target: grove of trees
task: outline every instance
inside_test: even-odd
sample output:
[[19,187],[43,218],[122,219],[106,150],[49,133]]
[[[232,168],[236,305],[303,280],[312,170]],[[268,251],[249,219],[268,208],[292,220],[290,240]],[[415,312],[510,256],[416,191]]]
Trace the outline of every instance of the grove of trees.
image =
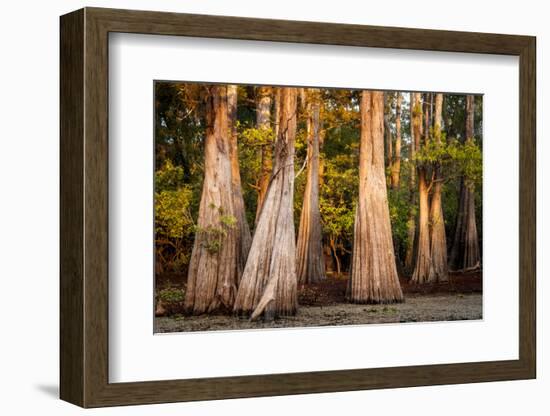
[[390,303],[403,301],[402,282],[420,285],[449,282],[451,272],[467,272],[481,269],[482,96],[433,93],[161,82],[155,82],[155,267],[157,284],[167,277],[185,284],[185,311],[190,314],[225,313],[265,319],[296,314],[298,307],[298,289],[331,279],[347,279],[347,300],[353,303]]

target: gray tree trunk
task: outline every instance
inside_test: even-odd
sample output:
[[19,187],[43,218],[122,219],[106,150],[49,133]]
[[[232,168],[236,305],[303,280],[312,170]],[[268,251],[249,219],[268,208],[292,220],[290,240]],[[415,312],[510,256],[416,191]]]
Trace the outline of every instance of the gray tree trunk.
[[292,315],[296,313],[297,303],[296,249],[293,214],[294,166],[294,149],[297,115],[297,88],[282,88],[279,123],[279,132],[275,145],[273,174],[266,193],[264,204],[259,217],[248,258],[239,288],[234,307],[235,314],[250,315],[252,320],[262,316],[267,319],[277,316]]

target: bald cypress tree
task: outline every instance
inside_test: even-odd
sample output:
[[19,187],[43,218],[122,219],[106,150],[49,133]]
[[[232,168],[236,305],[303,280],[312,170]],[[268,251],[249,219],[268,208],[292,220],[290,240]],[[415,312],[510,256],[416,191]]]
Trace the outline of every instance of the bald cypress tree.
[[403,297],[397,273],[387,197],[384,154],[384,93],[377,91],[362,91],[360,104],[361,118],[359,169],[359,195],[356,208],[351,272],[349,288],[349,297],[352,303],[388,303],[402,301]]
[[252,320],[262,316],[267,319],[283,315],[292,315],[296,313],[297,303],[296,251],[293,211],[294,181],[294,152],[297,116],[297,88],[281,88],[278,136],[275,145],[273,161],[273,173],[266,194],[254,234],[251,247],[234,306],[235,313],[250,316]]
[[[441,163],[437,160],[433,167],[432,195],[430,209],[430,231],[431,257],[434,276],[433,279],[439,282],[448,280],[447,247],[444,216],[442,202],[442,197],[443,177]],[[435,95],[435,101],[433,121],[433,139],[437,147],[442,145],[442,118],[443,94],[439,93]]]
[[[475,184],[471,179],[464,175],[461,180],[459,205],[452,248],[451,249],[449,262],[452,270],[473,270],[479,268],[481,263],[476,220],[475,215]],[[466,114],[465,139],[466,143],[474,141],[474,96],[469,94],[466,98]]]
[[[427,166],[421,162],[417,162],[418,196],[419,200],[418,211],[418,233],[416,255],[415,266],[411,280],[414,283],[424,283],[433,281],[435,278],[431,257],[430,231],[429,224],[429,213],[430,209],[429,198],[429,187],[427,175]],[[424,107],[422,103],[421,93],[415,93],[413,107],[413,120],[415,132],[415,140],[421,138],[416,148],[417,153],[421,146],[425,145],[428,139],[429,130],[429,124],[425,123],[429,117],[429,113],[427,104],[428,100],[426,96],[424,98]],[[424,126],[422,131],[422,124],[424,121]]]
[[315,283],[325,279],[325,269],[322,245],[322,236],[321,219],[319,207],[319,173],[320,157],[319,153],[321,122],[321,98],[319,89],[310,89],[306,92],[307,134],[307,175],[302,207],[297,244],[297,272],[298,282],[302,284],[309,283]]
[[237,232],[237,248],[238,258],[239,278],[244,268],[251,243],[251,235],[249,225],[246,218],[245,206],[243,197],[240,172],[238,152],[237,115],[237,108],[238,90],[236,85],[228,85],[228,115],[230,134],[229,147],[231,167],[232,190]]
[[238,232],[236,225],[231,168],[230,143],[230,131],[228,121],[228,107],[227,86],[221,85],[207,87],[206,108],[206,126],[204,168],[204,179],[197,223],[197,228],[188,271],[188,280],[184,306],[190,313],[197,314],[232,308],[237,290],[238,278]]

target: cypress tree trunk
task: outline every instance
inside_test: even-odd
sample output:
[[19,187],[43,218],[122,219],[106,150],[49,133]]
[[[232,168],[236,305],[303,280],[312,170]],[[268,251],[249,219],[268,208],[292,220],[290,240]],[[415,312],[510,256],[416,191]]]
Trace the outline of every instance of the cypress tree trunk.
[[307,96],[307,111],[308,115],[307,126],[307,175],[297,243],[297,276],[299,284],[315,283],[325,279],[325,269],[322,245],[322,235],[321,220],[319,208],[319,150],[321,122],[320,117],[320,91],[316,89],[309,89]]
[[414,262],[416,226],[416,172],[413,161],[416,153],[416,149],[420,142],[421,121],[419,117],[420,113],[420,95],[416,93],[410,93],[410,125],[411,133],[409,173],[409,214],[407,224],[407,243],[405,259],[405,269],[409,272],[414,271]]
[[[475,187],[472,181],[463,176],[461,183],[459,210],[457,217],[454,237],[450,255],[450,265],[453,270],[473,270],[480,267],[480,254],[475,213]],[[466,142],[474,140],[474,96],[469,94],[466,98],[466,125],[465,138]]]
[[420,166],[418,170],[419,212],[418,225],[418,237],[415,267],[411,280],[414,283],[427,283],[435,281],[435,275],[431,259],[430,231],[429,226],[429,199],[428,186],[426,178],[426,171],[424,167]]
[[228,117],[227,86],[216,85],[209,87],[206,106],[206,126],[204,179],[196,233],[190,261],[186,294],[184,304],[187,311],[196,315],[221,309],[230,309],[233,305],[238,284],[237,247],[237,232],[232,190],[233,188],[231,170]]
[[[414,271],[411,280],[414,283],[425,283],[435,281],[435,276],[431,259],[430,231],[429,226],[429,213],[430,209],[429,200],[429,190],[426,175],[426,167],[422,164],[418,164],[417,168],[418,178],[419,205],[418,228],[418,236],[416,258]],[[422,125],[422,113],[420,101],[420,94],[415,93],[414,124],[415,122],[415,140],[418,140],[421,134],[420,129],[417,125]],[[424,143],[426,143],[429,132],[429,126],[425,123],[429,116],[429,110],[425,96],[424,115]]]
[[363,91],[361,98],[361,131],[359,173],[359,196],[355,218],[351,274],[349,288],[349,295],[351,302],[360,303],[386,303],[402,301],[403,297],[396,268],[387,197],[384,155],[384,92]]
[[[434,167],[434,180],[430,211],[431,236],[431,252],[432,264],[436,281],[448,281],[447,248],[444,217],[442,206],[442,175],[440,163],[436,163]],[[436,94],[435,98],[433,135],[436,143],[441,144],[442,139],[441,135],[442,121],[442,116],[443,94]]]
[[296,129],[296,120],[297,88],[281,88],[280,124],[279,133],[275,144],[274,165],[273,174],[266,195],[254,235],[251,247],[234,306],[235,314],[250,315],[252,320],[262,316],[268,319],[275,316],[295,314],[297,305],[296,251],[293,212],[294,164],[294,148]]
[[[255,224],[257,224],[272,173],[272,143],[270,142],[262,145],[260,150],[261,154],[261,162],[260,175],[258,183],[258,192]],[[256,122],[257,129],[266,134],[271,127],[270,124],[272,97],[271,99],[271,87],[257,87]]]
[[388,93],[384,93],[384,129],[386,148],[385,154],[386,156],[386,165],[388,176],[388,180],[391,184],[391,177],[393,158],[393,141],[391,129],[390,124],[390,119],[392,103],[392,97],[393,93],[386,92]]
[[236,225],[237,229],[237,250],[238,256],[239,278],[243,271],[251,244],[251,235],[249,225],[246,219],[245,207],[242,190],[238,154],[237,115],[237,85],[230,85],[227,87],[228,95],[228,113],[230,128],[230,142],[229,142],[231,166],[232,188],[234,203],[235,216],[237,221]]
[[401,111],[402,97],[401,93],[397,92],[396,105],[396,133],[394,154],[394,158],[393,162],[391,166],[391,185],[392,189],[398,189],[400,185],[400,179],[401,157]]

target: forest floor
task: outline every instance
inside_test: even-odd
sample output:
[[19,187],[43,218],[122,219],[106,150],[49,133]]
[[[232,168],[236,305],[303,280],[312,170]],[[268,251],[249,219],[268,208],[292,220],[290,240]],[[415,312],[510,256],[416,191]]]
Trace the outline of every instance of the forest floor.
[[348,304],[345,299],[347,276],[329,277],[322,283],[300,287],[299,292],[299,308],[296,316],[281,318],[266,322],[261,320],[252,322],[248,319],[224,315],[185,316],[177,313],[169,316],[159,316],[155,318],[155,332],[179,332],[198,331],[300,327],[310,327],[340,325],[353,325],[414,322],[470,320],[482,320],[482,284],[481,273],[458,274],[452,273],[449,282],[426,285],[411,285],[404,278],[401,282],[405,297],[405,302],[397,304],[379,305]]

